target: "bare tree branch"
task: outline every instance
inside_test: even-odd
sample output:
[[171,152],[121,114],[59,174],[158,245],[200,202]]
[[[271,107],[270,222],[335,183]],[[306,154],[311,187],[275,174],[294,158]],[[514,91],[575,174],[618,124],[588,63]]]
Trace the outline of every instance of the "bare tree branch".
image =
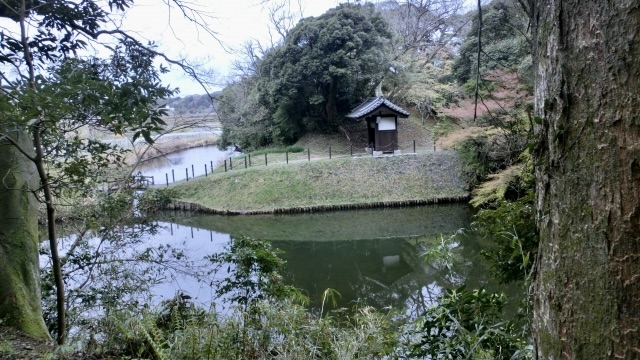
[[478,26],[477,39],[478,43],[477,48],[477,57],[476,76],[474,108],[474,113],[473,122],[475,123],[477,119],[477,112],[479,91],[480,75],[481,56],[482,50],[481,40],[482,30],[482,13],[481,0],[477,0],[478,18]]

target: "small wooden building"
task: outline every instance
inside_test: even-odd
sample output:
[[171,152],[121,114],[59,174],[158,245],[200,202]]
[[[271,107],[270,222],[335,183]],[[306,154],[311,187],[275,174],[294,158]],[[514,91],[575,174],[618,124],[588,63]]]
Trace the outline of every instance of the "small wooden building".
[[368,141],[369,147],[372,147],[374,151],[378,151],[386,153],[391,153],[398,149],[398,118],[406,118],[411,114],[397,105],[396,105],[383,96],[377,96],[375,97],[370,97],[354,109],[346,116],[357,121],[365,118],[368,131]]

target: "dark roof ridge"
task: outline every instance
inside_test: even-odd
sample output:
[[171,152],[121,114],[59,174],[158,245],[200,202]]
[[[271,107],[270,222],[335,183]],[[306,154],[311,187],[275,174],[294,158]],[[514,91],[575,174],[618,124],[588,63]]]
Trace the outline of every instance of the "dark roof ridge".
[[405,116],[409,116],[410,113],[394,103],[387,99],[383,96],[376,96],[368,98],[362,103],[352,110],[346,117],[356,119],[361,118],[373,112],[383,105],[390,109],[392,111]]

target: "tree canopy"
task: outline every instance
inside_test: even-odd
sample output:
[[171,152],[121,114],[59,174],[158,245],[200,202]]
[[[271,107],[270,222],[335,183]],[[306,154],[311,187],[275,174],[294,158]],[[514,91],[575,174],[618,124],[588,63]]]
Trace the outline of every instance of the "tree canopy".
[[[22,228],[32,229],[37,220],[36,198],[46,205],[47,231],[53,263],[52,271],[57,295],[57,323],[55,329],[59,344],[65,341],[65,308],[63,275],[58,255],[55,220],[56,198],[60,191],[77,192],[95,188],[98,179],[105,167],[121,159],[113,146],[79,135],[80,128],[91,126],[119,135],[126,135],[152,142],[151,133],[163,127],[165,110],[158,106],[158,99],[171,96],[175,92],[160,83],[159,74],[167,69],[154,63],[157,55],[193,74],[193,69],[156,51],[154,45],[143,42],[118,28],[113,18],[135,4],[134,0],[84,1],[60,1],[14,0],[0,3],[0,16],[4,21],[1,31],[0,63],[3,67],[0,72],[0,157],[12,160],[2,170],[2,176],[12,178],[0,185],[0,204],[12,203],[15,213],[5,219],[0,237],[0,273],[5,280],[0,288],[0,319],[8,325],[41,337],[48,335],[43,322],[34,319],[42,318],[39,301],[38,262],[38,233],[33,231],[17,231]],[[99,49],[106,55],[100,58],[89,55],[88,48]],[[173,0],[165,4],[185,9],[181,0]]]
[[[519,71],[524,78],[532,83],[531,66],[531,43],[527,32],[529,19],[520,6],[509,0],[495,0],[482,9],[482,19],[481,40],[482,44],[480,64],[480,73],[481,77],[487,70],[499,68],[506,68]],[[459,51],[459,56],[453,65],[453,75],[461,84],[474,79],[477,71],[478,31],[480,24],[477,12],[473,17],[471,27]]]
[[[391,37],[388,25],[372,4],[342,4],[318,17],[303,18],[287,35],[282,44],[269,51],[260,62],[255,82],[258,105],[265,109],[264,113],[258,112],[264,125],[259,128],[268,133],[260,136],[274,142],[292,143],[306,131],[333,131],[340,125],[343,116],[368,94],[381,79],[390,64],[385,52],[385,46]],[[223,115],[231,113],[222,105],[223,124],[235,120]],[[242,143],[231,135],[229,140]],[[226,96],[232,95],[226,91]]]

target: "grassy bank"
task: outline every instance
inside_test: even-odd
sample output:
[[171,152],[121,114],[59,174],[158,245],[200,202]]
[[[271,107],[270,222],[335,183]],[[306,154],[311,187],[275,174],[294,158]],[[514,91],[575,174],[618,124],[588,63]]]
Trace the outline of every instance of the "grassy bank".
[[221,212],[238,213],[257,213],[284,212],[288,209],[304,210],[375,206],[420,204],[449,201],[466,198],[468,193],[460,177],[460,165],[454,153],[442,151],[423,154],[376,158],[370,157],[360,157],[281,164],[272,166],[237,170],[179,184],[174,187],[180,202],[197,205],[190,208]]

